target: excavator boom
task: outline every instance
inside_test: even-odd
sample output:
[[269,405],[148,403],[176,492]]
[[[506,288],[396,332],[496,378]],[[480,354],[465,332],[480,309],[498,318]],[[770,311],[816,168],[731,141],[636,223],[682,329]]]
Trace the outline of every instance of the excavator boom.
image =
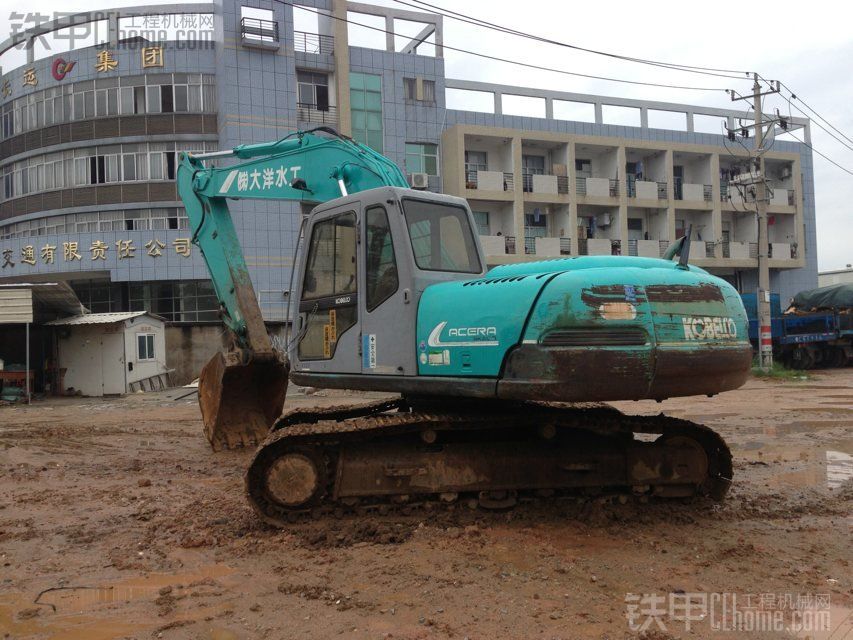
[[[296,132],[276,142],[239,146],[231,150],[198,155],[181,154],[177,175],[178,191],[184,203],[192,232],[192,240],[200,249],[209,271],[220,306],[220,313],[232,339],[227,352],[216,354],[203,369],[199,381],[199,398],[206,435],[214,449],[253,445],[261,441],[282,411],[288,382],[289,366],[286,356],[274,349],[266,330],[259,305],[227,204],[227,199],[289,200],[316,204],[347,194],[381,186],[406,186],[405,177],[394,163],[369,148],[326,128],[320,128],[305,132]],[[244,161],[224,167],[206,166],[205,161],[233,158]]]

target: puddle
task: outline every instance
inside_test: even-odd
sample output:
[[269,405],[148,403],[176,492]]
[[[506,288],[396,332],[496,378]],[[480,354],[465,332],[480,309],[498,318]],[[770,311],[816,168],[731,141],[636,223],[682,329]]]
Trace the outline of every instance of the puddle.
[[[760,461],[771,464],[774,471],[767,481],[773,487],[825,488],[834,490],[853,480],[853,454],[847,452],[853,450],[853,439],[845,439],[820,445],[793,446],[771,442],[754,440],[738,447],[737,456],[752,462]],[[781,470],[773,463],[781,463],[795,469],[790,471]]]

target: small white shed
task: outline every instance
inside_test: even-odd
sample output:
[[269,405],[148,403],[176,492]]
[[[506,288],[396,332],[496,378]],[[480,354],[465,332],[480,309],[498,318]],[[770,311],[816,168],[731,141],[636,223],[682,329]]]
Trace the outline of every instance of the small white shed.
[[158,390],[169,386],[169,370],[165,363],[165,323],[163,318],[144,311],[88,314],[53,321],[46,324],[56,327],[58,339],[58,356],[60,368],[64,369],[63,392],[73,391],[88,396],[114,395],[141,390]]

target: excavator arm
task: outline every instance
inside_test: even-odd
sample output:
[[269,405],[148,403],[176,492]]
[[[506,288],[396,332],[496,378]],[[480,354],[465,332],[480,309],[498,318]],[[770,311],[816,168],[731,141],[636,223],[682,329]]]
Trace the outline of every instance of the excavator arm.
[[[275,350],[268,336],[226,199],[290,200],[315,204],[380,186],[407,186],[405,176],[392,161],[371,149],[330,129],[321,127],[310,131],[293,133],[276,142],[239,146],[231,150],[202,154],[181,153],[177,173],[178,192],[184,204],[192,233],[192,242],[198,246],[208,268],[219,303],[221,316],[232,338],[231,349],[215,355],[203,369],[199,382],[199,397],[206,434],[214,449],[255,444],[265,437],[269,428],[281,414],[287,387],[289,368],[286,355]],[[206,160],[236,158],[244,162],[222,167],[206,166]]]

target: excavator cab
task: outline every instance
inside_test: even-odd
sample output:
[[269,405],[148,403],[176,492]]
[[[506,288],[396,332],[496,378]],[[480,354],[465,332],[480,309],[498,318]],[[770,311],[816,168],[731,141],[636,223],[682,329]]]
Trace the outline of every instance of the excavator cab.
[[364,376],[417,376],[416,326],[418,301],[423,290],[431,284],[475,278],[485,273],[485,260],[476,241],[472,214],[464,199],[394,187],[383,187],[362,192],[315,208],[308,221],[296,295],[297,310],[290,353],[293,380],[306,385],[329,375],[356,382]]

